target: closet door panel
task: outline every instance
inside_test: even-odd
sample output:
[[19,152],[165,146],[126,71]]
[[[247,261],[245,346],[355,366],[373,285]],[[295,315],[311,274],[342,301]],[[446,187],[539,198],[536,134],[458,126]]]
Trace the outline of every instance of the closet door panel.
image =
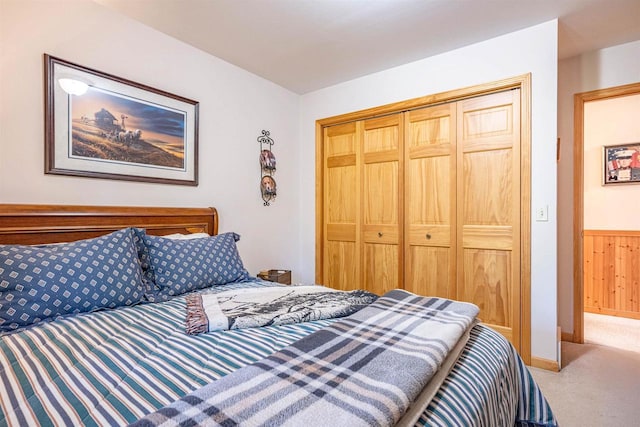
[[430,147],[432,148],[439,145],[448,145],[455,136],[455,103],[425,108],[409,112],[409,129],[412,135],[408,142],[409,149],[414,151],[421,148]]
[[357,150],[356,129],[355,123],[348,123],[346,124],[333,126],[325,128],[324,149],[325,155],[327,159],[343,155],[355,155]]
[[462,287],[462,291],[459,296],[461,300],[472,302],[480,308],[480,317],[485,324],[491,325],[502,333],[508,338],[512,339],[513,304],[514,305],[511,283],[512,267],[511,251],[500,251],[480,249],[465,249],[463,263],[465,268]]
[[465,225],[510,225],[513,220],[513,163],[512,149],[502,149],[489,151],[469,152],[464,154],[463,172],[462,174],[465,191],[462,208],[463,212],[463,220]]
[[357,251],[355,242],[335,241],[327,241],[327,258],[325,274],[326,285],[339,290],[354,290],[359,289],[358,282],[356,278],[356,258],[357,260],[356,251]]
[[357,162],[358,144],[357,128],[354,122],[349,124],[325,128],[324,133],[325,172],[324,177],[324,215],[323,270],[324,284],[332,288],[347,290],[360,288],[359,251],[359,225],[358,220],[360,208],[358,203],[359,193],[359,171]]
[[354,198],[356,197],[356,169],[355,165],[348,165],[338,167],[328,168],[327,173],[327,182],[329,189],[329,193],[327,199],[327,224],[350,224],[355,225],[356,222],[357,208]]
[[401,154],[403,131],[401,113],[389,116],[367,120],[359,123],[362,128],[362,167],[361,212],[362,224],[361,228],[362,244],[362,267],[364,288],[380,295],[392,289],[402,287],[402,273],[400,269],[403,257],[401,252],[402,248],[402,200],[400,191],[402,187],[402,158]]
[[400,126],[401,120],[401,113],[382,117],[369,119],[364,121],[364,133],[363,150],[365,154],[388,151],[396,151],[400,148],[401,142],[400,137],[402,130]]
[[450,290],[451,259],[449,247],[434,247],[419,245],[411,245],[410,251],[406,256],[412,261],[410,266],[407,270],[405,278],[407,285],[411,287],[410,291],[419,295],[447,297]]
[[398,164],[397,155],[395,160],[378,163],[365,163],[364,168],[364,183],[365,187],[364,198],[365,202],[364,209],[364,225],[376,224],[385,225],[394,225],[397,229],[398,219]]
[[519,105],[513,105],[512,90],[461,101],[464,112],[461,117],[462,133],[459,137],[464,141],[464,151],[494,150],[502,147],[508,148],[512,147],[514,133],[519,133],[519,122],[516,112],[519,116]]
[[486,323],[503,334],[519,349],[520,342],[520,154],[519,89],[458,101],[458,151],[457,213],[458,279],[458,298],[474,303],[480,307],[479,317]]
[[408,180],[411,184],[407,195],[409,207],[408,218],[411,224],[418,224],[449,225],[451,214],[451,187],[450,182],[451,168],[449,155],[442,155],[434,157],[411,158],[409,162]]
[[398,244],[382,244],[365,242],[364,247],[364,289],[380,295],[399,287],[398,266]]
[[405,271],[405,288],[414,293],[452,298],[456,297],[455,219],[456,201],[455,193],[456,171],[456,110],[455,103],[406,112],[406,140],[407,148],[405,156],[406,168],[405,193],[405,252],[406,256]]

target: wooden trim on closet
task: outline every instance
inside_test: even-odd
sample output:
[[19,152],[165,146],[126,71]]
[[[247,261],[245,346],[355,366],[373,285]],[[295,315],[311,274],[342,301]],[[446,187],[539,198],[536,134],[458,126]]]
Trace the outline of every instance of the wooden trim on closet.
[[316,177],[315,181],[316,201],[315,248],[315,283],[322,283],[323,275],[323,240],[318,238],[318,236],[324,236],[323,223],[323,202],[324,156],[322,144],[323,140],[323,126],[316,120],[316,150],[315,154],[316,162]]
[[584,323],[583,319],[584,307],[583,253],[584,181],[584,104],[588,102],[636,94],[640,93],[640,83],[626,85],[574,94],[574,164],[573,225],[574,238],[573,251],[573,333],[572,342],[579,343],[584,343]]
[[531,73],[510,78],[430,95],[322,119],[316,121],[316,261],[315,277],[317,283],[323,283],[323,239],[319,237],[323,235],[323,187],[324,177],[322,140],[323,141],[323,127],[406,111],[506,90],[521,88],[521,158],[526,159],[520,163],[522,169],[521,184],[521,295],[521,343],[520,354],[526,365],[531,363],[531,223],[531,166],[530,162],[531,152]]
[[442,103],[451,102],[463,99],[506,90],[524,87],[524,82],[530,82],[530,74],[526,74],[493,82],[468,87],[398,102],[340,115],[318,120],[316,123],[323,127],[336,125],[342,123],[377,117],[430,106]]
[[521,214],[521,302],[521,345],[520,354],[526,364],[532,359],[531,350],[531,109],[531,75],[527,74],[521,77],[520,85],[521,107]]

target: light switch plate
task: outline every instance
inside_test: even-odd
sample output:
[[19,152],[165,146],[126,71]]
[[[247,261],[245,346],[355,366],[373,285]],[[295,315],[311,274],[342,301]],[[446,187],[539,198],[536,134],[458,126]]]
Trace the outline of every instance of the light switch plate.
[[541,222],[549,221],[548,220],[548,205],[543,205],[545,206],[538,207],[536,210],[536,221]]

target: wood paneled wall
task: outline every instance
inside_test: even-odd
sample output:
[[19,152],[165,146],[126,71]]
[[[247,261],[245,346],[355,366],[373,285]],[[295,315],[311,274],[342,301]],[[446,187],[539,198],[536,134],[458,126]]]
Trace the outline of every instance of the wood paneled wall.
[[596,230],[584,230],[584,311],[588,312],[640,319],[640,231]]

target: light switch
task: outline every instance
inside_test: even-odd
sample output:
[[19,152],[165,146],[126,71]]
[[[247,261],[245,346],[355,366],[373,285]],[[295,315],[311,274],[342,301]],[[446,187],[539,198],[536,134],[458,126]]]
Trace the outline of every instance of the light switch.
[[544,222],[548,221],[548,205],[543,205],[545,206],[538,207],[536,210],[536,221],[540,222]]

